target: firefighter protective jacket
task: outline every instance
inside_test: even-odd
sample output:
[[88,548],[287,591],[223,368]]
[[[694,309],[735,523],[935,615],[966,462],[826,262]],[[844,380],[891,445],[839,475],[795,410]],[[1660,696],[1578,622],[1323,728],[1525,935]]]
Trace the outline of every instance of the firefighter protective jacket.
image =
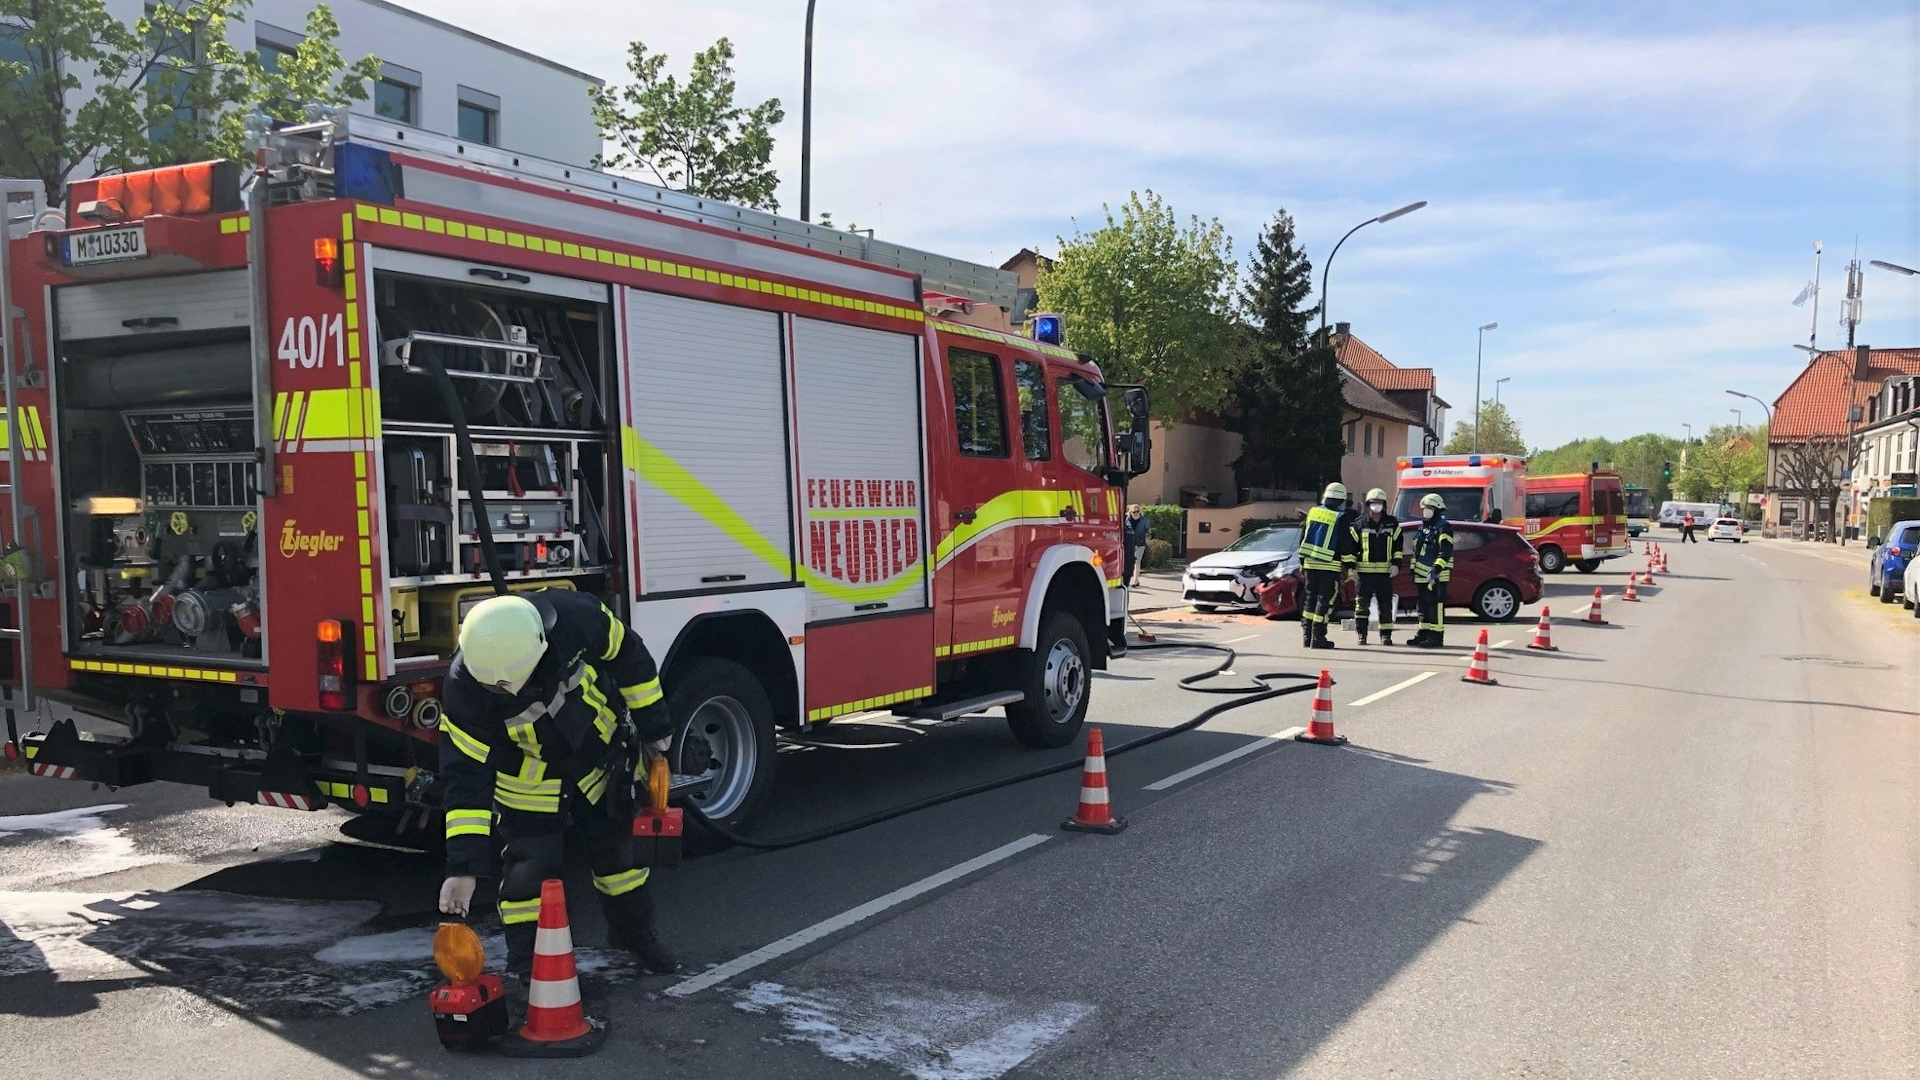
[[1368,574],[1385,574],[1401,563],[1400,541],[1401,523],[1391,514],[1383,513],[1377,521],[1369,513],[1361,513],[1355,518],[1352,531],[1356,554],[1358,572]]
[[1412,570],[1415,583],[1427,583],[1430,571],[1437,570],[1437,582],[1449,582],[1454,553],[1454,536],[1452,527],[1443,514],[1437,514],[1432,520],[1423,522],[1415,538],[1412,555]]
[[1337,570],[1354,565],[1357,553],[1352,530],[1353,521],[1351,513],[1342,513],[1324,505],[1317,505],[1307,512],[1299,554],[1304,570]]
[[439,762],[449,875],[484,875],[491,861],[493,807],[533,813],[559,813],[563,788],[570,787],[597,806],[613,784],[631,784],[639,743],[664,739],[672,729],[653,660],[638,635],[594,597],[563,589],[526,593],[546,621],[546,652],[520,693],[511,696],[491,691],[467,673],[457,653],[444,684]]

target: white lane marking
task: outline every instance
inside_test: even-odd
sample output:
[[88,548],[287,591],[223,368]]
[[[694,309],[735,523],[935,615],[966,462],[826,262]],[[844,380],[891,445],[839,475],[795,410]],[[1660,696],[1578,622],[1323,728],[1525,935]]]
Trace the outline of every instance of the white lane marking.
[[1053,838],[1045,833],[1029,835],[819,922],[767,945],[681,981],[664,991],[670,996],[686,997],[712,987],[876,915],[886,910],[1039,845]]
[[1272,743],[1288,739],[1305,731],[1304,727],[1296,726],[1259,738],[1240,747],[1145,786],[1144,790],[1155,791],[1168,789],[1203,773],[1224,765],[1261,749]]
[[[1488,646],[1489,651],[1504,648],[1514,643],[1512,639],[1508,639],[1493,643]],[[1464,662],[1471,662],[1473,657],[1470,652],[1469,655],[1463,658]]]
[[1404,681],[1379,691],[1348,704],[1348,708],[1365,706],[1402,690],[1409,688],[1435,676],[1438,672],[1432,671],[1426,671]]
[[1221,642],[1218,644],[1227,645],[1254,639],[1259,636],[1259,634],[1252,634],[1238,637]]

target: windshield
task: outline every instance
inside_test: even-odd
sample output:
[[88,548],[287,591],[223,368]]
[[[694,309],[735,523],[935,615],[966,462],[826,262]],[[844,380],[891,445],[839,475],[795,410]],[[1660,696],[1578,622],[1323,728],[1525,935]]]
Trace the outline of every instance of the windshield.
[[1626,514],[1631,518],[1647,518],[1652,516],[1653,507],[1649,491],[1629,488],[1626,492]]
[[1437,493],[1446,501],[1445,516],[1451,520],[1478,522],[1484,517],[1483,507],[1484,489],[1478,488],[1446,487],[1442,488],[1404,488],[1399,491],[1394,515],[1404,521],[1419,521],[1423,516],[1419,503],[1420,499],[1429,493]]
[[1250,551],[1284,553],[1297,551],[1303,530],[1298,526],[1269,526],[1245,535],[1228,546],[1224,551]]

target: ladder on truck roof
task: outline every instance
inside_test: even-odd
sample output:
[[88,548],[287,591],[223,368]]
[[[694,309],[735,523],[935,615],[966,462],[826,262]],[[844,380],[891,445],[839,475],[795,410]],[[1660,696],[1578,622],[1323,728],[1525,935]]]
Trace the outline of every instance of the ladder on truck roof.
[[0,641],[16,641],[18,695],[12,684],[0,684],[0,710],[5,712],[8,746],[15,751],[21,747],[16,711],[35,716],[40,706],[33,689],[32,641],[29,600],[38,592],[33,553],[25,548],[25,521],[34,511],[23,505],[21,484],[23,449],[28,426],[19,422],[18,390],[25,384],[24,373],[31,362],[19,331],[25,331],[25,311],[12,303],[11,240],[28,235],[47,208],[44,188],[39,181],[0,180],[0,379],[4,379],[4,395],[7,474],[0,493],[8,501],[8,532],[0,558],[0,590],[10,597],[14,624],[0,627]]
[[656,186],[635,179],[553,161],[342,111],[334,122],[339,131],[335,139],[439,161],[544,187],[586,196],[756,238],[914,274],[920,279],[922,292],[947,294],[1006,310],[1021,319],[1018,279],[1012,272],[931,253]]

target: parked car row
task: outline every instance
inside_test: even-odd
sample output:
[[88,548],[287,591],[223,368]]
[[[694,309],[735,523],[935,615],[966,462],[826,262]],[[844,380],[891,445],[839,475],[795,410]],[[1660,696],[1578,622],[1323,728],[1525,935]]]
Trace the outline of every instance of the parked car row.
[[1916,552],[1920,550],[1920,519],[1894,522],[1885,538],[1870,537],[1869,542],[1872,547],[1869,562],[1869,593],[1885,603],[1901,602],[1920,619],[1920,572],[1909,572]]
[[[1222,551],[1196,559],[1187,568],[1183,580],[1183,598],[1197,610],[1207,612],[1223,608],[1262,611],[1273,619],[1298,616],[1305,579],[1297,552],[1302,532],[1300,525],[1270,526],[1247,534]],[[1453,525],[1455,557],[1448,587],[1447,606],[1466,608],[1485,620],[1511,621],[1523,606],[1537,602],[1544,592],[1537,552],[1516,527],[1456,521]],[[1415,610],[1416,588],[1410,574],[1404,571],[1394,576],[1395,601],[1402,614]],[[1356,589],[1350,580],[1343,585],[1340,604],[1343,611],[1353,608]],[[1414,530],[1406,530],[1402,543],[1410,549]]]

